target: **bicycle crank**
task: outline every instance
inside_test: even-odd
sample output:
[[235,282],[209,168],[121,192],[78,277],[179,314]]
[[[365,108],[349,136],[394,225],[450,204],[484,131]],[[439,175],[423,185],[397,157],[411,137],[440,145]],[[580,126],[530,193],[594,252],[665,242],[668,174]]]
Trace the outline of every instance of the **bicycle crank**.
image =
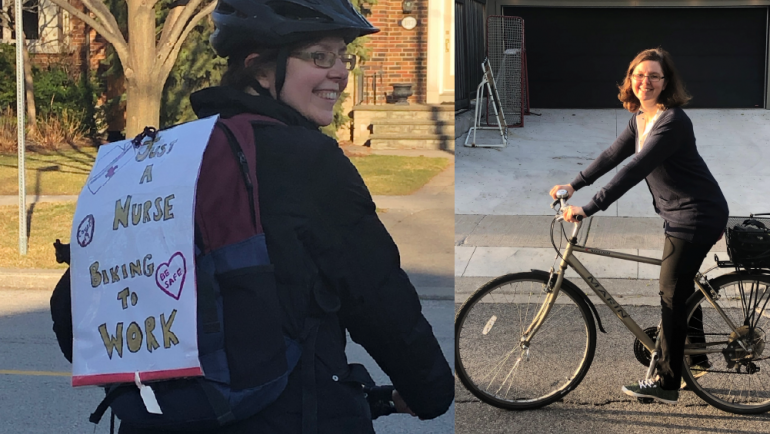
[[[636,338],[633,344],[633,348],[634,354],[636,358],[643,366],[648,367],[651,361],[651,354],[638,338]],[[654,343],[657,340],[658,328],[656,327],[650,327],[643,330],[652,340]]]

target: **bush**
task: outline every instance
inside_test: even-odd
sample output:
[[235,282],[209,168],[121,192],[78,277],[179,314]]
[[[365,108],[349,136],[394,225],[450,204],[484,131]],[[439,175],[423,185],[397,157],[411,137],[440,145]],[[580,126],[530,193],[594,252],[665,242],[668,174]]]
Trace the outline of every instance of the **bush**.
[[35,101],[37,110],[38,122],[45,118],[59,118],[61,122],[69,123],[76,122],[82,126],[83,131],[90,133],[95,132],[96,128],[94,117],[96,98],[95,88],[86,77],[72,78],[64,68],[54,66],[44,70],[37,70],[37,74],[33,73]]
[[[38,117],[37,128],[35,132],[26,131],[26,148],[33,151],[51,151],[88,144],[85,134],[85,128],[80,121],[82,114],[65,108],[59,116],[50,116]],[[15,111],[7,106],[0,114],[0,153],[17,153],[17,119]]]
[[14,112],[11,108],[7,108],[0,113],[0,153],[9,153],[16,152],[17,134],[17,120]]
[[16,76],[15,53],[15,47],[8,44],[0,44],[0,110],[11,106],[15,107],[16,95]]
[[[59,122],[72,123],[82,126],[82,130],[89,134],[94,133],[96,128],[94,116],[97,91],[90,78],[81,74],[74,73],[68,65],[62,64],[53,64],[43,69],[33,65],[34,96],[38,121],[46,125],[51,122],[50,118],[58,118]],[[9,108],[15,110],[16,104],[16,84],[15,47],[8,44],[0,44],[0,111]]]

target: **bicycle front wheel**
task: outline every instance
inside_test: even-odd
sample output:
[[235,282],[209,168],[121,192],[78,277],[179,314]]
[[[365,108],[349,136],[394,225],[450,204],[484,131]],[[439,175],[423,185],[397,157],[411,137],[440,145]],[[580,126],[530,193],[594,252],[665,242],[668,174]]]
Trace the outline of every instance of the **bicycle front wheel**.
[[462,305],[455,319],[455,354],[457,375],[467,389],[484,402],[503,409],[522,410],[543,407],[560,399],[577,386],[584,377],[594,356],[596,341],[596,331],[591,312],[582,297],[567,285],[563,285],[555,304],[541,327],[530,342],[529,349],[522,348],[519,341],[544,303],[547,278],[537,273],[519,273],[498,277],[480,288]]
[[700,291],[695,293],[688,306],[688,336],[686,348],[707,349],[709,354],[686,356],[682,375],[693,391],[706,402],[724,411],[740,414],[751,414],[767,412],[770,408],[770,345],[766,346],[770,331],[770,303],[766,303],[770,295],[770,276],[764,275],[730,274],[711,279],[710,284],[719,294],[719,299],[715,301],[738,330],[733,332],[721,315],[708,301]]

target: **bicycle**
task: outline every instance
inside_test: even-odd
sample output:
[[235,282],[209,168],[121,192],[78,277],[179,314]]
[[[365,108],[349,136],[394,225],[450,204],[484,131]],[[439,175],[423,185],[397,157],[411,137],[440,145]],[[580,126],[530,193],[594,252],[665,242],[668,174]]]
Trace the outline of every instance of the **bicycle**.
[[[575,222],[571,237],[562,231],[568,242],[562,255],[554,240],[554,225],[564,219],[560,212],[566,205],[567,192],[562,190],[552,206],[560,205],[551,226],[551,242],[561,260],[558,270],[525,272],[500,276],[480,287],[461,306],[455,318],[455,343],[456,373],[465,387],[482,401],[502,409],[523,410],[540,408],[563,398],[583,380],[593,360],[596,344],[596,327],[606,334],[594,303],[575,284],[564,278],[567,266],[576,271],[635,337],[634,351],[637,361],[648,367],[647,379],[653,375],[660,349],[657,326],[643,330],[595,277],[573,255],[577,252],[661,266],[662,260],[600,249],[586,246],[590,229],[590,218],[582,245],[577,242],[584,221]],[[712,406],[731,413],[752,414],[770,411],[770,348],[765,349],[765,331],[770,329],[770,310],[765,311],[770,297],[770,277],[767,270],[754,269],[738,271],[708,280],[704,275],[718,267],[731,267],[735,264],[717,259],[717,265],[694,278],[696,290],[687,302],[688,331],[682,376],[690,390]]]

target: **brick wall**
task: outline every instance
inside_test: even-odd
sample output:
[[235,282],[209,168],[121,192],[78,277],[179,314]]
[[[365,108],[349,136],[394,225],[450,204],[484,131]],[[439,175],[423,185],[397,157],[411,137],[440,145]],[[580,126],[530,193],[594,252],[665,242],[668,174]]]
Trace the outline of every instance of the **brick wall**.
[[[68,68],[74,74],[81,74],[88,71],[89,49],[90,45],[88,31],[86,24],[73,16],[70,16],[70,29],[63,29],[69,39],[69,46],[62,46],[61,53],[41,53],[31,54],[31,59],[34,64],[41,67],[45,67],[49,65],[56,65]],[[79,9],[85,11],[85,9],[79,0],[75,0],[70,2]]]
[[[382,81],[377,83],[377,100],[378,104],[385,101],[385,94],[390,95],[392,91],[391,83],[411,83],[413,95],[407,100],[411,103],[426,103],[427,43],[427,0],[414,0],[414,11],[407,15],[402,11],[402,0],[378,0],[377,4],[371,6],[371,12],[366,14],[366,18],[376,27],[380,29],[380,33],[370,36],[370,42],[367,46],[371,49],[371,58],[362,68],[368,76],[375,72],[382,71]],[[409,31],[401,26],[401,20],[408,16],[413,16],[417,21],[417,26]],[[371,94],[371,81],[368,89]]]

